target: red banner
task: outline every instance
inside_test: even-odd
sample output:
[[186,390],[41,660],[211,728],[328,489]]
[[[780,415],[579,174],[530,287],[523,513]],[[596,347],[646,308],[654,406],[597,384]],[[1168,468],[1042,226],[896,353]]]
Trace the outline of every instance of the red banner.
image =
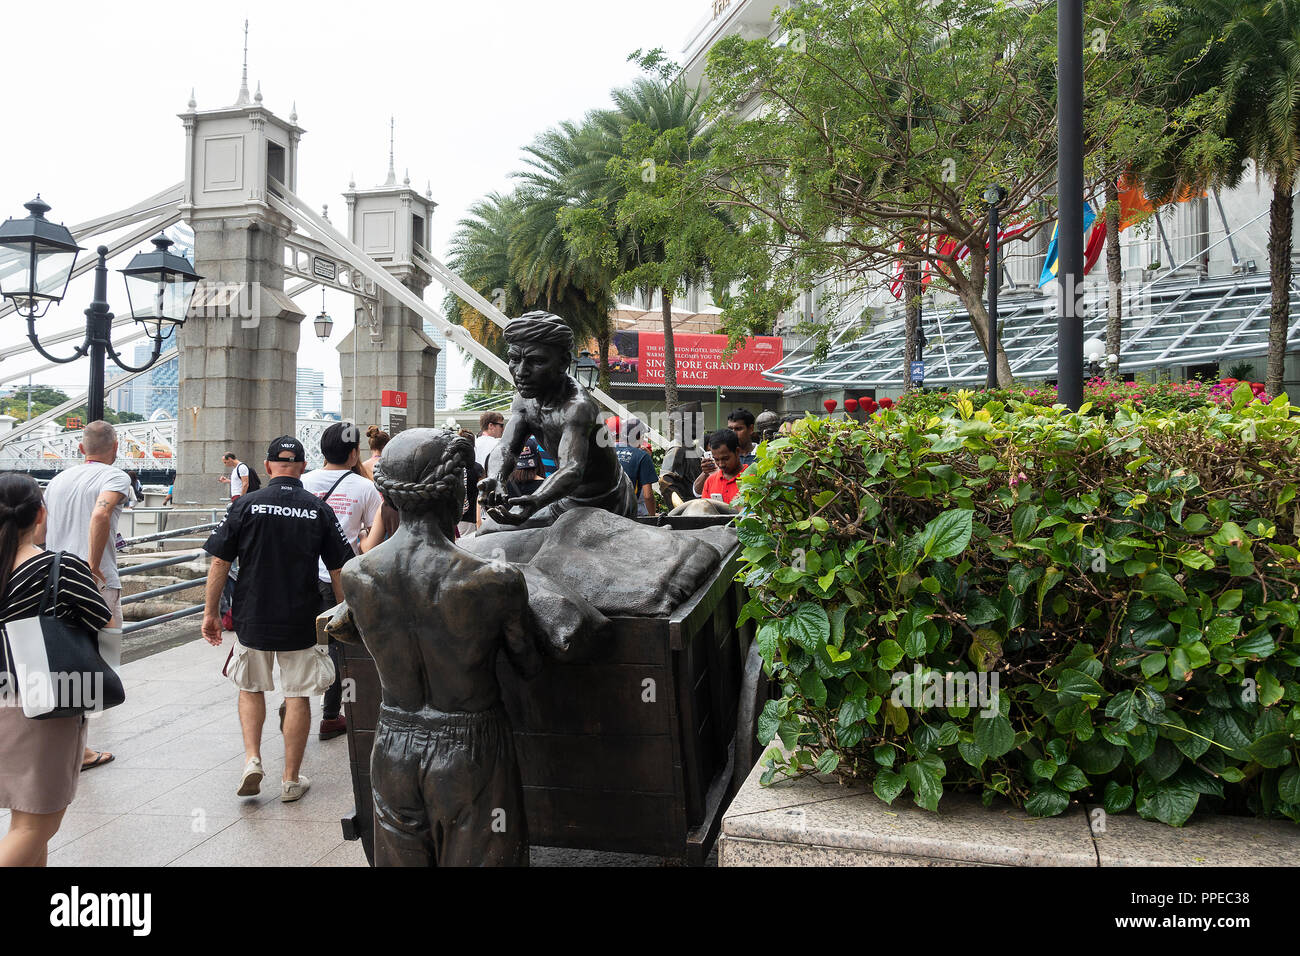
[[[728,340],[726,335],[678,333],[674,335],[674,355],[678,385],[684,387],[780,387],[779,383],[763,378],[761,372],[778,364],[783,357],[783,343],[780,337],[770,336],[751,337],[724,361],[723,356]],[[625,365],[635,365],[637,384],[664,384],[664,337],[662,332],[644,332],[635,333],[634,355],[628,356],[624,349],[630,337],[627,333],[616,333],[615,340]]]

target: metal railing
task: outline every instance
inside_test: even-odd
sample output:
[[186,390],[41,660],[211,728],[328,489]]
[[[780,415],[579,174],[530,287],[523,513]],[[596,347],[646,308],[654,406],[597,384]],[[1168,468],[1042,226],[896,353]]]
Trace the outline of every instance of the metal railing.
[[[205,586],[206,575],[122,597],[120,602],[122,606]],[[202,613],[206,605],[202,603],[128,624],[124,622],[122,630],[124,635],[134,633],[150,627]],[[126,577],[195,560],[205,553],[201,551],[192,551],[126,568],[119,572],[120,577]],[[147,543],[177,538],[198,532],[209,531],[218,526],[218,521],[124,539],[127,545]],[[209,511],[214,509],[176,509],[184,511]]]

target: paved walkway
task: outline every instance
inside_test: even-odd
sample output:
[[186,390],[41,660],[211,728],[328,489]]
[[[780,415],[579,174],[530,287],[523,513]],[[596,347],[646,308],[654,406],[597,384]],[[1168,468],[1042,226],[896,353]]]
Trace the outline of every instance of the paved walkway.
[[[49,866],[367,866],[361,842],[342,840],[340,819],[354,810],[346,735],[321,743],[314,731],[309,739],[302,769],[313,784],[302,800],[284,805],[279,799],[283,752],[276,711],[282,698],[276,691],[267,695],[268,720],[263,733],[264,778],[261,795],[245,799],[235,794],[245,759],[233,685],[220,672],[234,635],[227,633],[224,646],[215,649],[197,637],[122,666],[127,695],[125,703],[91,720],[88,742],[93,749],[113,751],[116,760],[81,775],[77,795],[50,845]],[[662,866],[658,857],[596,851],[532,847],[533,866]],[[0,809],[0,835],[8,831],[9,811]],[[313,702],[313,731],[319,720],[320,697]],[[190,622],[184,633],[197,634],[197,625]]]
[[[123,666],[127,702],[91,720],[88,742],[93,749],[113,751],[116,760],[81,775],[78,792],[50,846],[50,866],[366,866],[362,844],[343,840],[339,820],[353,808],[346,736],[321,743],[314,733],[310,736],[302,770],[313,781],[310,791],[299,802],[284,804],[278,798],[284,756],[276,712],[282,698],[276,693],[267,694],[268,721],[263,734],[263,761],[266,772],[261,794],[247,799],[235,795],[244,761],[234,686],[220,673],[233,635],[227,634],[225,645],[217,649],[198,639]],[[0,810],[0,833],[7,831],[9,811]],[[320,698],[313,699],[313,730],[319,719]]]

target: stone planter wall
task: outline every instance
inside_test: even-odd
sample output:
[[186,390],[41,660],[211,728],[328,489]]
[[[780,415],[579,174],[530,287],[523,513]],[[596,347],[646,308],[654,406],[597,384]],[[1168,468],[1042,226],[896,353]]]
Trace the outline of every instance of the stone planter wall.
[[865,784],[843,785],[832,778],[817,777],[780,781],[767,788],[760,785],[761,767],[754,768],[724,816],[719,844],[719,866],[881,866],[1003,865],[1016,866],[1292,866],[1300,864],[1300,826],[1287,821],[1197,815],[1182,829],[1142,820],[1133,812],[1092,819],[1093,806],[1076,807],[1056,818],[1033,818],[1007,804],[986,809],[974,795],[944,795],[938,814],[922,810],[905,794],[892,807],[879,800]]

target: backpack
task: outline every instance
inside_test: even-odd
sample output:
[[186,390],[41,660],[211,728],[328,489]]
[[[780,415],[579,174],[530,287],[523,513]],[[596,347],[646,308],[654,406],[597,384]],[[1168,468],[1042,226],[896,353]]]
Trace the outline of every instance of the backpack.
[[260,477],[254,469],[246,467],[244,495],[257,490],[261,487]]

